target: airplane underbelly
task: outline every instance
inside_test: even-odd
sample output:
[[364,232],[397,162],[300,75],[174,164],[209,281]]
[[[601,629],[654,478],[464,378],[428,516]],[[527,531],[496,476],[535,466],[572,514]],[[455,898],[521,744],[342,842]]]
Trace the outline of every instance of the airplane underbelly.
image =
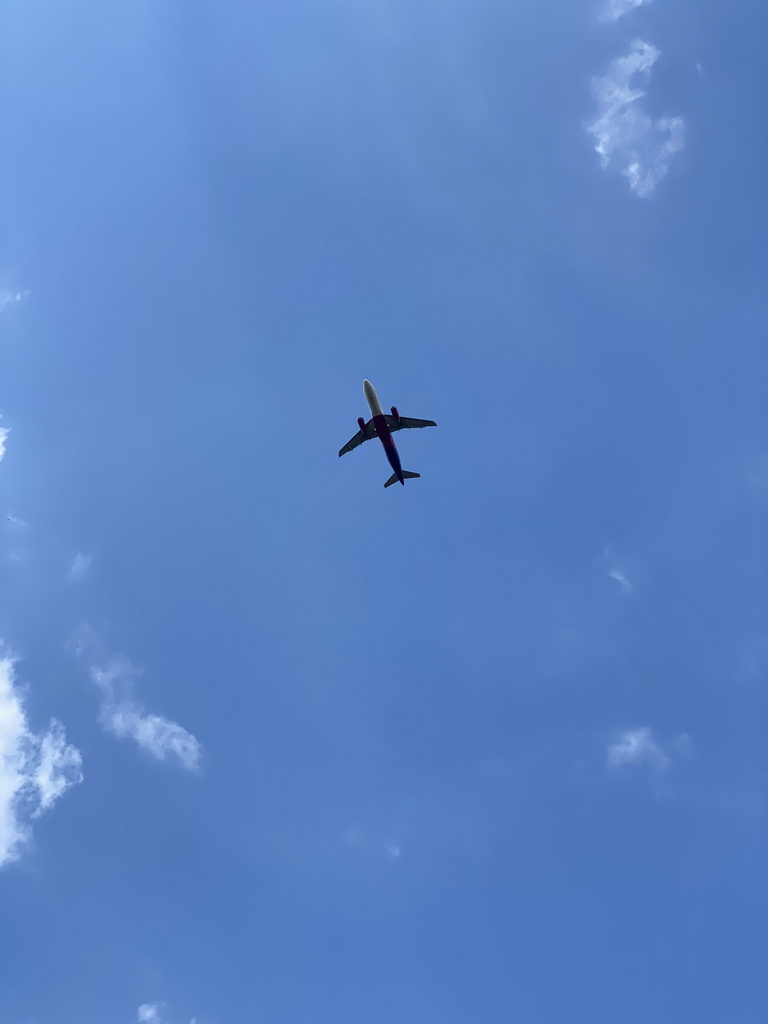
[[385,447],[394,446],[394,441],[393,441],[390,429],[387,423],[386,417],[384,414],[373,417],[373,421],[376,432],[382,443]]

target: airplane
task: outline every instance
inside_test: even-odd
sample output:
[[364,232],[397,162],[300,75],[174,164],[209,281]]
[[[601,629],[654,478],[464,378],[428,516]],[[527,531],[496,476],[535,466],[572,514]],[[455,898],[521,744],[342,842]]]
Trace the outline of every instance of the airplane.
[[393,432],[401,429],[422,428],[436,425],[435,421],[401,417],[396,407],[391,407],[391,415],[384,414],[377,394],[372,384],[366,379],[363,383],[364,394],[371,413],[371,418],[367,423],[363,417],[358,417],[359,431],[339,452],[339,458],[368,440],[378,436],[382,443],[388,460],[394,472],[384,485],[385,488],[399,481],[404,487],[405,479],[419,478],[420,474],[402,470],[400,458],[392,436]]

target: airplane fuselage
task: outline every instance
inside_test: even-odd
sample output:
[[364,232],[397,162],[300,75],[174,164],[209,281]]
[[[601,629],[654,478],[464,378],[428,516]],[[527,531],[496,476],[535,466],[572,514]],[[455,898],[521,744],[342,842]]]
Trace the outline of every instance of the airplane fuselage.
[[364,382],[364,394],[370,410],[372,419],[377,435],[381,441],[388,461],[401,485],[405,484],[400,458],[384,413],[375,389],[367,379]]

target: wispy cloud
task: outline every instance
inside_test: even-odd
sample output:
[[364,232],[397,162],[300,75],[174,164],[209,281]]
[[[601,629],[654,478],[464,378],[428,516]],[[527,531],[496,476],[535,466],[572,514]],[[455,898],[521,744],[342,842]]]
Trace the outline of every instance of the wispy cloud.
[[36,733],[30,729],[21,695],[15,681],[15,660],[7,654],[0,659],[0,867],[17,859],[24,844],[29,840],[31,833],[29,822],[47,810],[72,786],[82,781],[82,759],[79,750],[67,743],[64,728],[55,718],[44,732]]
[[[7,514],[5,520],[5,528],[8,533],[18,534],[22,531],[26,529],[28,524],[22,519],[12,514]],[[9,563],[17,563],[22,561],[22,552],[16,549],[10,548],[7,553],[5,560]]]
[[650,728],[644,727],[624,731],[616,741],[607,747],[607,762],[610,767],[619,768],[624,766],[647,767],[658,773],[666,771],[671,762],[671,753],[675,751],[679,754],[690,749],[690,738],[685,734],[678,736],[668,745],[666,750],[656,741]]
[[[138,1024],[163,1024],[162,1015],[162,1010],[165,1004],[159,1003],[147,1003],[142,1005],[138,1008],[137,1015],[137,1020]],[[190,1024],[198,1024],[194,1018],[190,1022]]]
[[620,584],[622,590],[625,594],[629,594],[633,592],[633,586],[627,579],[621,571],[615,568],[613,568],[608,570],[608,576]]
[[593,80],[593,90],[598,102],[598,118],[586,128],[596,139],[595,149],[605,169],[615,161],[635,194],[641,198],[648,198],[668,171],[671,157],[684,147],[684,123],[682,117],[664,117],[654,120],[643,110],[640,102],[646,93],[631,83],[638,77],[647,79],[653,66],[660,56],[660,51],[646,42],[634,40],[627,55],[612,61],[607,76]]
[[86,555],[78,551],[69,570],[68,575],[71,580],[75,581],[81,579],[86,573],[91,565],[92,555]]
[[346,829],[343,835],[343,839],[346,845],[361,851],[366,851],[378,856],[384,855],[393,861],[402,858],[402,848],[400,843],[364,831],[357,825],[352,825]]
[[122,739],[131,739],[150,755],[161,761],[168,760],[178,764],[186,770],[193,771],[199,768],[203,747],[193,735],[177,723],[157,714],[147,713],[142,704],[133,696],[133,679],[139,673],[125,658],[115,658],[105,667],[94,664],[90,668],[90,675],[103,695],[100,721],[105,730]]
[[608,577],[616,581],[625,595],[631,594],[634,590],[634,586],[627,577],[623,569],[619,567],[617,558],[613,551],[612,546],[608,545],[604,550],[604,556],[607,567],[606,570]]
[[18,303],[24,300],[30,293],[29,289],[25,289],[20,291],[16,291],[5,288],[0,290],[0,314],[9,304]]
[[610,22],[615,22],[636,8],[648,4],[652,0],[607,0],[599,16],[599,21]]
[[201,755],[201,747],[197,739],[180,725],[159,715],[145,713],[141,706],[132,701],[125,701],[119,704],[111,704],[107,706],[101,717],[102,724],[119,738],[133,738],[140,747],[159,760],[175,760],[188,771],[198,769]]
[[6,448],[6,443],[9,432],[9,428],[5,428],[0,426],[0,460],[2,460],[5,454]]
[[161,1024],[160,1004],[156,1003],[149,1004],[143,1004],[138,1008],[137,1015],[137,1021],[141,1024]]

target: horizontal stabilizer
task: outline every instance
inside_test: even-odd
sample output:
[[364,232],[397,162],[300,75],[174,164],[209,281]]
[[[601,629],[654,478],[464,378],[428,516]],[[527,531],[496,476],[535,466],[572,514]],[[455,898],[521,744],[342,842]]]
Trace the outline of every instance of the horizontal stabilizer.
[[[403,478],[408,479],[419,478],[420,474],[412,472],[407,471],[403,471]],[[398,481],[397,475],[393,473],[392,475],[384,485],[385,488],[390,486]]]

